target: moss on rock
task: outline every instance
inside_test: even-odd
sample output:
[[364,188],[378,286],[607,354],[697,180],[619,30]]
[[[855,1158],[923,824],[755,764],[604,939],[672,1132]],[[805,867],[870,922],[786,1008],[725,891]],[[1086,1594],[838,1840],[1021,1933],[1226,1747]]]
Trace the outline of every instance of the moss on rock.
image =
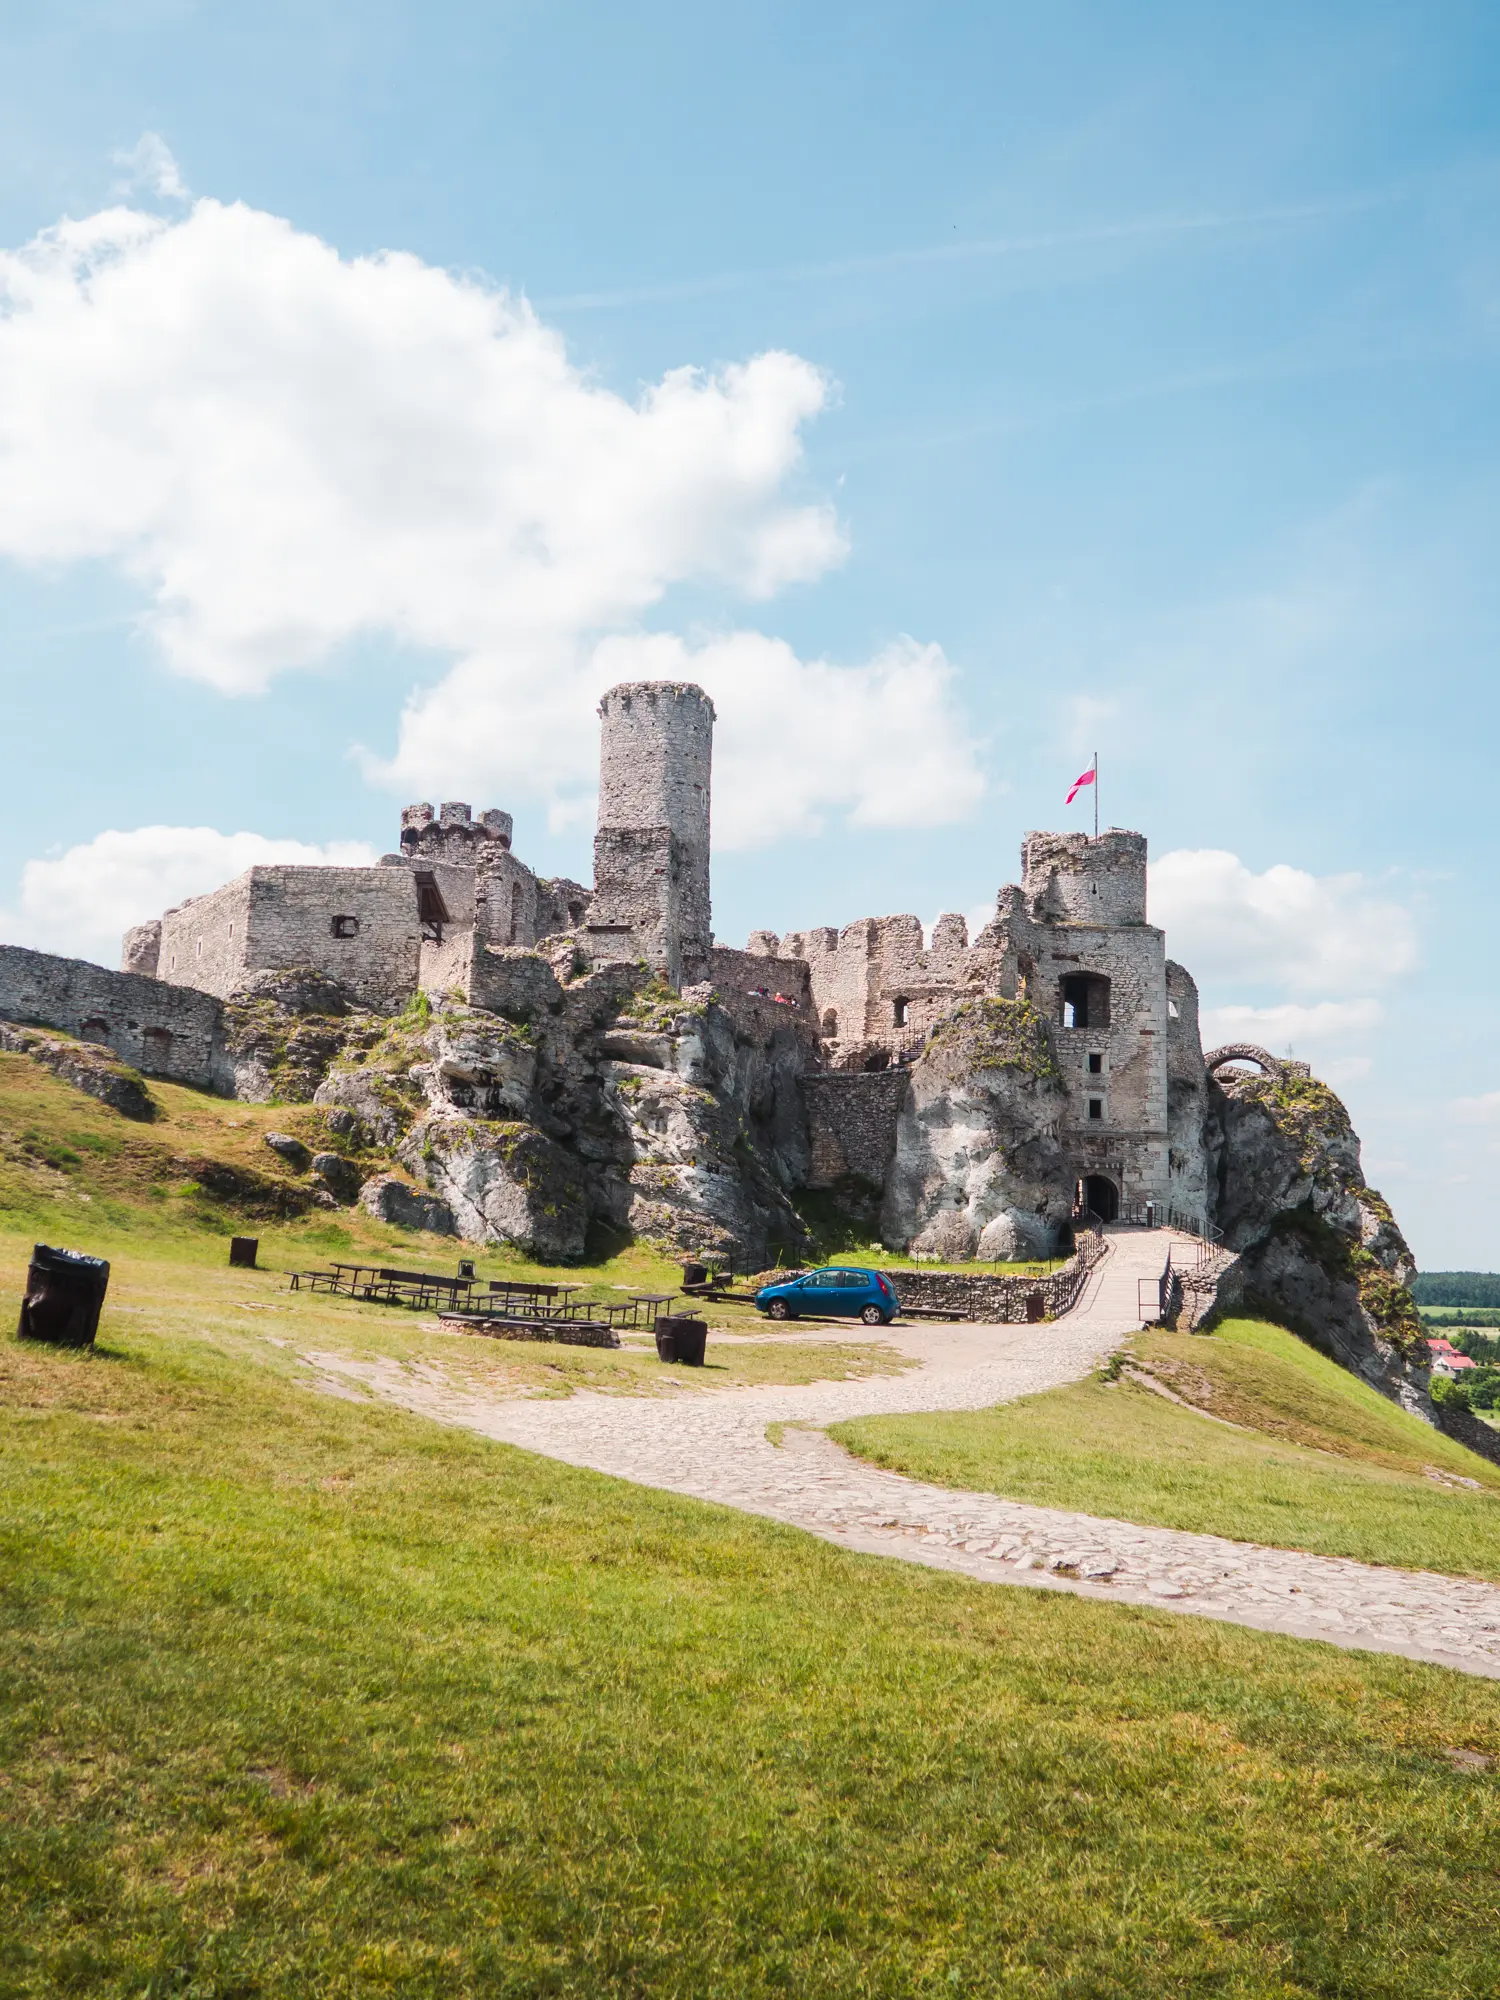
[[941,1053],[973,1070],[1012,1069],[1040,1081],[1062,1085],[1061,1072],[1055,1060],[1047,1023],[1029,1000],[996,997],[964,1002],[941,1024],[928,1046],[931,1054]]

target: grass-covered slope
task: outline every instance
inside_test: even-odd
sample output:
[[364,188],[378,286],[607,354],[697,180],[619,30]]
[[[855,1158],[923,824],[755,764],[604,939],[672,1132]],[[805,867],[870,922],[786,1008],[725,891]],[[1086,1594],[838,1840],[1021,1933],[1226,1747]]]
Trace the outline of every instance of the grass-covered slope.
[[1500,1754],[1495,1688],[1451,1673],[1123,1607],[997,1588],[835,1550],[791,1530],[585,1474],[376,1406],[322,1398],[212,1325],[127,1284],[93,1358],[0,1344],[0,1993],[110,1996],[901,1994],[1458,1996],[1493,1990],[1500,1793],[1488,1772],[1454,1769],[1450,1750]]
[[[886,1467],[943,1484],[1134,1521],[1415,1568],[1500,1579],[1500,1470],[1400,1410],[1340,1367],[1279,1328],[1244,1320],[1227,1322],[1210,1336],[1152,1332],[1131,1343],[1125,1370],[985,1412],[871,1418],[837,1426],[832,1433],[855,1452]],[[1192,1407],[1181,1407],[1131,1379],[1132,1367],[1145,1372]]]
[[[332,1210],[317,1205],[318,1180],[292,1170],[264,1143],[267,1132],[287,1132],[314,1150],[341,1151],[344,1143],[312,1105],[241,1103],[154,1080],[148,1086],[157,1114],[149,1124],[136,1121],[78,1091],[27,1056],[0,1052],[0,1234],[31,1235],[105,1255],[134,1246],[195,1261],[227,1256],[227,1237],[238,1232],[260,1237],[263,1261],[287,1270],[344,1258],[451,1271],[458,1256],[477,1256],[480,1276],[534,1276],[545,1269],[508,1249],[477,1250],[452,1238],[407,1232],[378,1221],[356,1206]],[[682,1281],[680,1265],[644,1246],[601,1241],[588,1267],[552,1273],[574,1281],[599,1279],[667,1291]]]

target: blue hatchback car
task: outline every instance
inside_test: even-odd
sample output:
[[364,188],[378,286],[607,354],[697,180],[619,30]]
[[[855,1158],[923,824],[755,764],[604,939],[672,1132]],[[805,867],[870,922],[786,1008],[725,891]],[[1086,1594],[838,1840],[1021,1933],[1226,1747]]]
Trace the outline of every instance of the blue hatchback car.
[[900,1310],[900,1303],[888,1279],[878,1271],[853,1267],[830,1267],[816,1270],[785,1282],[762,1287],[754,1297],[755,1308],[776,1320],[791,1320],[803,1315],[854,1315],[869,1325],[888,1324]]

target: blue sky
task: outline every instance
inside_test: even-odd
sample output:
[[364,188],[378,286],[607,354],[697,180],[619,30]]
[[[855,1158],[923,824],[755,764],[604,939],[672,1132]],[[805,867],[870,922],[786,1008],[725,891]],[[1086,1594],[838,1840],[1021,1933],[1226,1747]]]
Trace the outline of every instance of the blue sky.
[[716,927],[725,938],[897,910],[978,912],[1014,870],[1024,829],[1086,822],[1062,795],[1097,746],[1106,821],[1143,829],[1165,865],[1153,905],[1221,1026],[1305,1055],[1340,1088],[1423,1263],[1500,1266],[1490,1183],[1500,1162],[1500,1076],[1493,1071],[1497,396],[1500,385],[1500,15],[1479,5],[781,7],[48,4],[11,5],[0,28],[0,245],[13,312],[0,326],[0,589],[12,854],[0,876],[0,935],[99,955],[140,900],[241,864],[251,848],[200,834],[386,848],[404,796],[461,796],[516,812],[518,849],[539,868],[587,875],[593,692],[625,671],[702,671],[721,707]]

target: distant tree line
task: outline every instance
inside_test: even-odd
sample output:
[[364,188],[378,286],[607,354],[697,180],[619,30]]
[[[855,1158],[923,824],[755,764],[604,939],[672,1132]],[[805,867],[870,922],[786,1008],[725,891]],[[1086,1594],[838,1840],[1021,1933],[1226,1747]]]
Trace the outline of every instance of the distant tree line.
[[1423,1272],[1413,1280],[1410,1287],[1413,1297],[1419,1304],[1456,1307],[1500,1307],[1500,1274],[1485,1272]]

